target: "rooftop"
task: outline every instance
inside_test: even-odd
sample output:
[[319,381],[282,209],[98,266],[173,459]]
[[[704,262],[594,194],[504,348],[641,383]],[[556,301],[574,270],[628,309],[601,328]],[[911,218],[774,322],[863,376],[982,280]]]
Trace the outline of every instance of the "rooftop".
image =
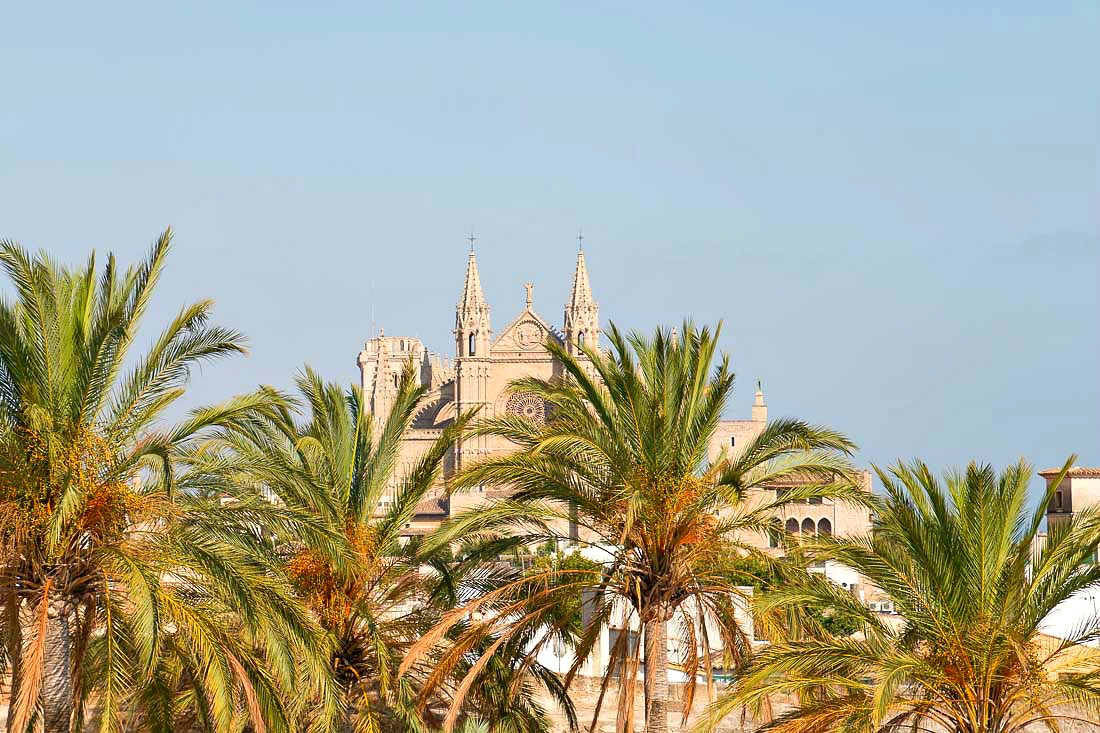
[[[1072,467],[1066,474],[1066,478],[1100,478],[1100,468],[1096,467]],[[1061,468],[1051,468],[1039,472],[1039,475],[1045,478],[1056,478],[1061,471]]]

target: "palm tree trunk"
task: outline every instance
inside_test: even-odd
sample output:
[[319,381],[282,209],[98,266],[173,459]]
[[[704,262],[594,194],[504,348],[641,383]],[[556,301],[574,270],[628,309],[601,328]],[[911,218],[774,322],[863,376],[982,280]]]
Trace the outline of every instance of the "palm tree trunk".
[[14,722],[15,704],[19,689],[19,669],[21,661],[21,655],[22,643],[20,611],[19,606],[20,600],[17,594],[10,587],[6,593],[4,613],[5,631],[5,644],[10,674],[10,687],[8,703],[8,712],[5,730],[10,731]]
[[[73,663],[74,649],[77,639],[77,615],[71,605],[54,599],[47,610],[44,639],[39,640],[39,613],[27,603],[19,612],[22,641],[21,658],[31,661],[40,655],[42,672],[41,683],[38,701],[42,725],[40,729],[43,733],[69,733],[71,729],[73,706]],[[15,707],[14,683],[11,707]]]
[[[78,635],[75,610],[68,603],[62,603],[51,609],[51,616],[47,624],[42,697],[43,716],[46,733],[67,733],[71,730],[73,706],[73,658]],[[56,609],[57,617],[52,615]]]
[[645,623],[645,686],[646,692],[645,729],[646,733],[668,733],[668,702],[669,694],[667,644],[667,624],[661,613]]

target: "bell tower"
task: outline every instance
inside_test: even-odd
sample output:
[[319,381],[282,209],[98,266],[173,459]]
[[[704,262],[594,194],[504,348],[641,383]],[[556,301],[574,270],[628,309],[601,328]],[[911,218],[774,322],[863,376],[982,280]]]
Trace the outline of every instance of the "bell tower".
[[[473,244],[477,240],[472,235],[468,238],[471,244],[462,294],[457,305],[454,334],[456,338],[455,382],[455,397],[456,407],[460,413],[475,408],[481,408],[481,414],[486,416],[492,363],[489,357],[491,338],[490,309],[483,295]],[[457,468],[487,453],[487,438],[483,436],[462,439],[457,450]]]

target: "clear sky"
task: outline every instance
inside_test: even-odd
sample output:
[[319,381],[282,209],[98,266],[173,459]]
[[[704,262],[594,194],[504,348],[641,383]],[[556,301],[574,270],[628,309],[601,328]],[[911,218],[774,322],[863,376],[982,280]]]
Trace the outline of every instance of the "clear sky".
[[838,427],[859,442],[864,464],[920,456],[938,467],[978,458],[1001,464],[1023,455],[1045,468],[1078,451],[1083,464],[1100,465],[1100,7],[1095,3],[608,3],[394,4],[217,2],[153,9],[152,3],[6,4],[0,53],[0,235],[74,261],[92,247],[135,259],[164,226],[176,227],[177,246],[153,316],[162,319],[188,299],[214,297],[221,321],[249,334],[253,354],[196,375],[193,400],[213,401],[262,382],[284,385],[304,362],[345,383],[356,379],[355,357],[374,321],[390,334],[415,335],[446,355],[466,257],[464,235],[476,229],[482,280],[499,329],[522,308],[526,279],[535,282],[535,309],[558,324],[574,264],[577,227],[583,227],[592,282],[604,319],[644,329],[690,316],[701,322],[724,321],[723,340],[740,378],[731,416],[747,417],[754,380],[762,376],[772,415],[794,415]]

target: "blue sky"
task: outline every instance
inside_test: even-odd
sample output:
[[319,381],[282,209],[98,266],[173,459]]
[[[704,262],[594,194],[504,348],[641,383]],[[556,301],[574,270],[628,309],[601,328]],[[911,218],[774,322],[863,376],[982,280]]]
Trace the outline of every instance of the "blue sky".
[[153,318],[163,318],[186,300],[213,296],[221,321],[249,334],[253,355],[195,375],[193,401],[214,401],[262,382],[283,385],[305,361],[341,382],[356,378],[355,357],[374,320],[390,334],[414,335],[447,354],[465,258],[464,234],[477,230],[482,278],[498,329],[522,308],[525,280],[535,282],[535,309],[559,323],[582,226],[592,281],[603,316],[627,327],[724,319],[723,340],[740,378],[731,416],[747,416],[754,380],[762,376],[773,415],[795,415],[840,428],[860,443],[862,463],[920,456],[939,468],[977,458],[1002,464],[1023,455],[1044,468],[1077,451],[1083,464],[1100,465],[1100,7],[1095,3],[1000,3],[986,5],[869,3],[541,4],[253,4],[13,5],[0,12],[6,34],[0,49],[0,235],[75,261],[92,247],[132,260],[167,225],[177,229],[177,245]]

